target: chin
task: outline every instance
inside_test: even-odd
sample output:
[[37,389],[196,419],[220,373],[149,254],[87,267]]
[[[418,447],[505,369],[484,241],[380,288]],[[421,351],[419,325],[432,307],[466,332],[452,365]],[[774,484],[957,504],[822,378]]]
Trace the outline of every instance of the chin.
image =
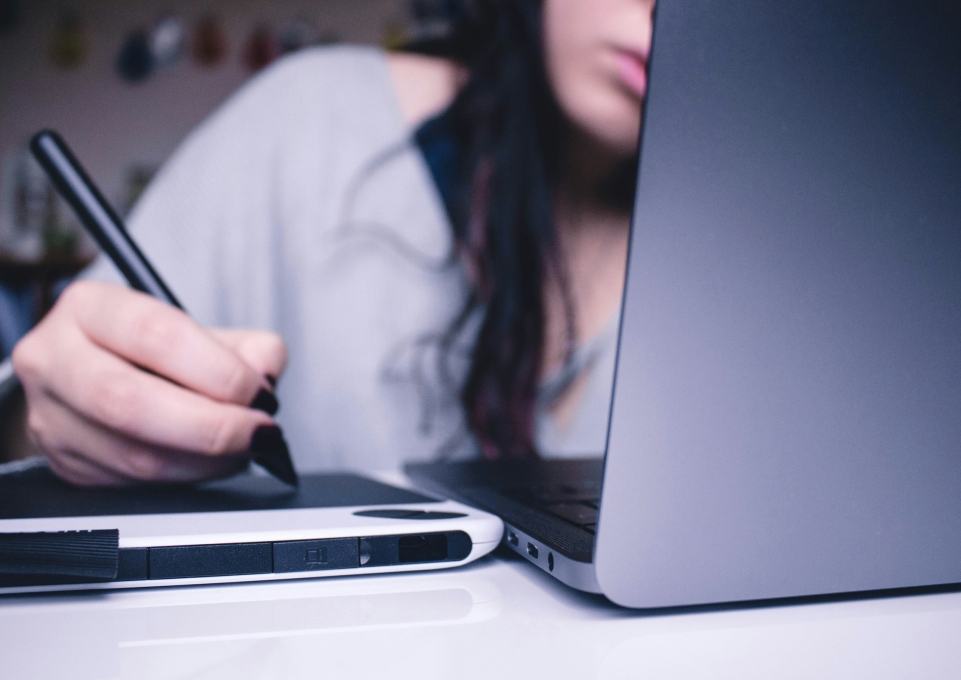
[[641,101],[625,92],[612,81],[605,79],[595,79],[589,83],[578,83],[578,88],[571,87],[560,91],[560,104],[569,121],[583,133],[613,155],[626,158],[636,155],[641,117]]
[[582,109],[576,117],[577,122],[581,128],[615,155],[627,157],[636,155],[640,128],[641,104],[636,99],[627,97],[622,92],[613,92],[607,89],[603,94],[596,92],[594,98],[581,100],[593,101],[593,105]]
[[606,141],[606,144],[615,155],[625,158],[633,157],[637,152],[639,139],[638,130],[639,126],[635,126],[630,130],[612,134]]
[[613,155],[620,157],[627,158],[634,156],[637,152],[639,137],[639,117],[614,117],[603,120],[596,120],[588,129],[588,133]]

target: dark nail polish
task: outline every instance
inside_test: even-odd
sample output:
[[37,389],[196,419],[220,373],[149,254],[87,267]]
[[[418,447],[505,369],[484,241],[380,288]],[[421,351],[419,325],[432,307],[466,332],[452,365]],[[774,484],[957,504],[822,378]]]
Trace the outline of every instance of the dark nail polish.
[[250,405],[251,408],[262,411],[270,415],[274,415],[277,411],[279,407],[279,403],[273,393],[268,390],[261,388]]
[[272,388],[276,387],[278,381],[277,377],[274,376],[270,374],[265,374],[265,378]]
[[265,425],[257,428],[253,434],[250,445],[250,451],[255,462],[277,478],[292,486],[298,486],[299,480],[291,460],[288,448],[280,428],[275,425]]

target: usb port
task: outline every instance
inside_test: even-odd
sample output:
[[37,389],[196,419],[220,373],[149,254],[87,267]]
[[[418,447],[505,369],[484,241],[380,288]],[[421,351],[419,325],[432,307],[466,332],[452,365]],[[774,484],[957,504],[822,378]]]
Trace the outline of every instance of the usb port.
[[508,533],[508,542],[514,546],[518,546],[519,542],[517,535],[514,532],[510,531]]
[[538,550],[536,546],[531,543],[527,543],[527,552],[532,558],[537,559],[538,557]]

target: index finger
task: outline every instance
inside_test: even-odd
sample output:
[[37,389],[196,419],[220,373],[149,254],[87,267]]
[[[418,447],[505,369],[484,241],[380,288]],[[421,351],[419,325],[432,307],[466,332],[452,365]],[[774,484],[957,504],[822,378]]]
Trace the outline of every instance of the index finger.
[[282,339],[277,335],[271,332],[261,330],[212,328],[208,330],[215,338],[242,358],[248,365],[274,382],[282,375],[287,362],[287,349]]
[[61,297],[66,299],[82,331],[90,340],[108,351],[189,389],[219,401],[246,405],[251,403],[266,386],[265,378],[182,311],[142,293],[112,284],[84,280],[70,286]]

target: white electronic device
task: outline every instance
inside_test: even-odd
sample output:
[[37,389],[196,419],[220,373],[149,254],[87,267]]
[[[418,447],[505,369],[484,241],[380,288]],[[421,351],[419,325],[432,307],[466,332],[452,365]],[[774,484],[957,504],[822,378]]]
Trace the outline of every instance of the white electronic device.
[[502,521],[489,513],[352,474],[302,475],[300,487],[295,490],[270,477],[246,475],[198,487],[172,486],[117,489],[83,489],[60,482],[44,464],[19,467],[0,475],[0,593],[165,586],[352,575],[449,568],[470,562],[492,551],[503,537]]

